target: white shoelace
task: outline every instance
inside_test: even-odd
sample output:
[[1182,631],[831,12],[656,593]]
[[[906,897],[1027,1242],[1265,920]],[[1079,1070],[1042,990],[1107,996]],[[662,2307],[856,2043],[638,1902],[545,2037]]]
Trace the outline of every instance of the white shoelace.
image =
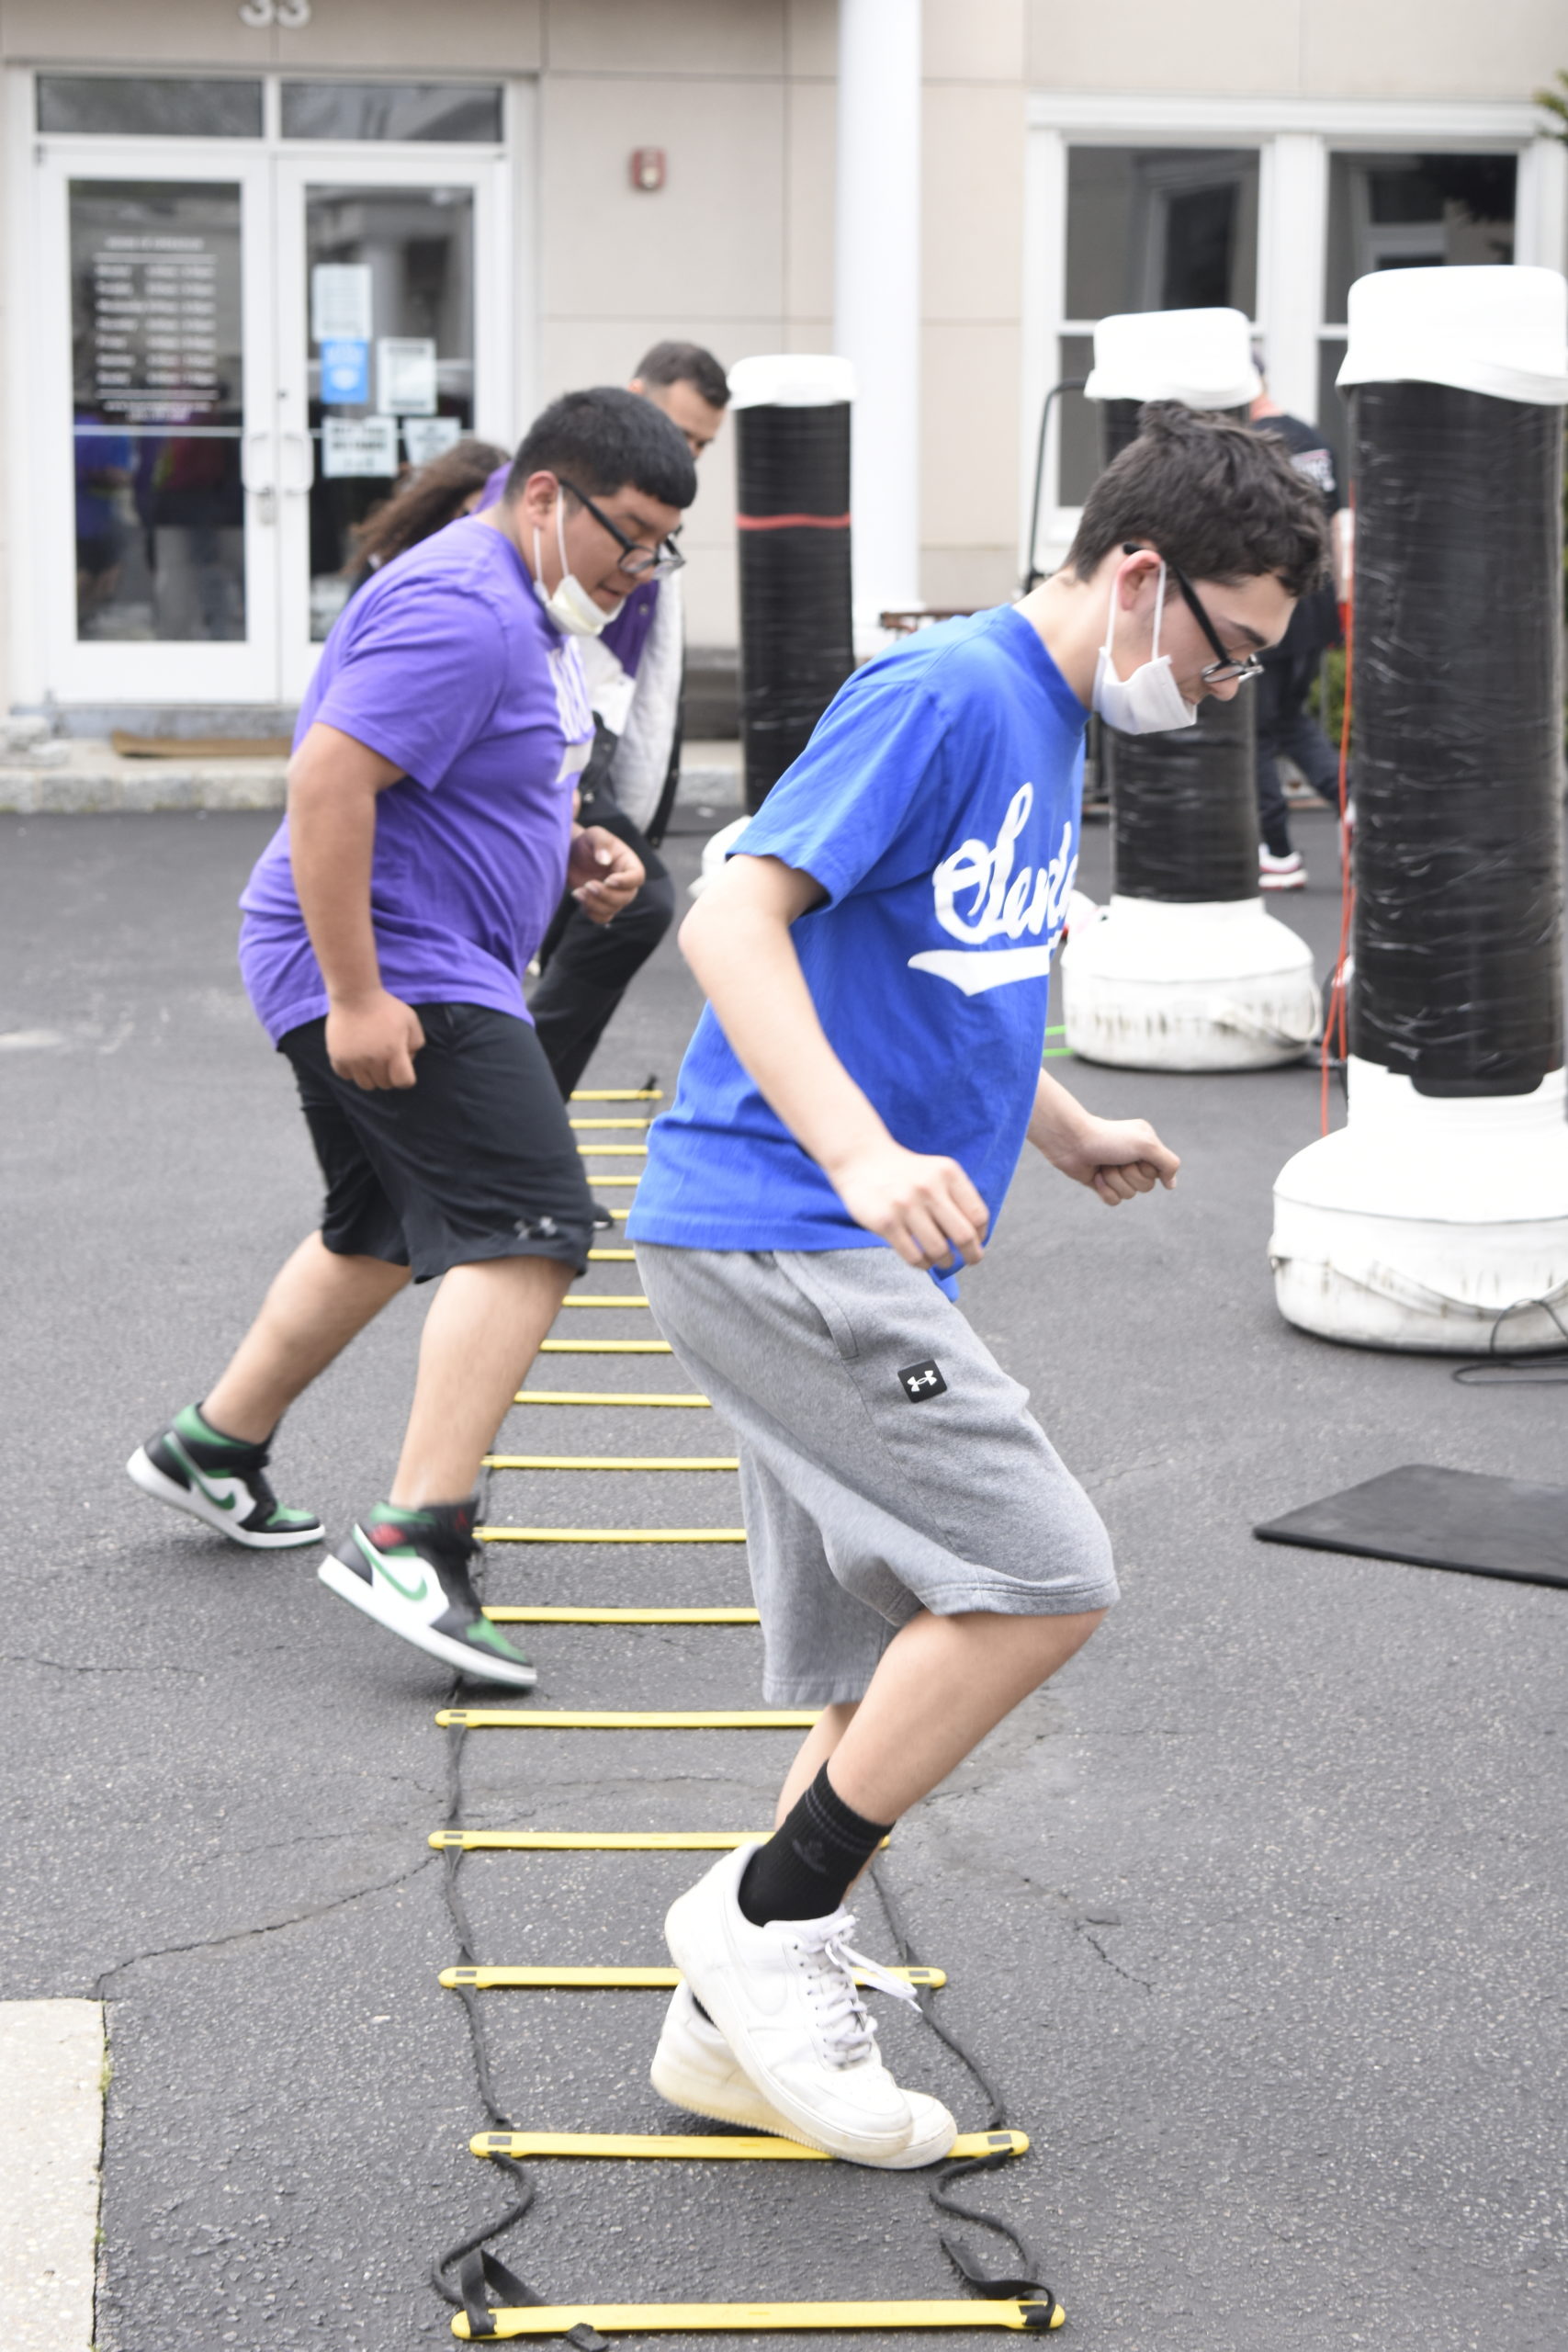
[[856,1925],[854,1916],[841,1909],[824,1920],[799,1923],[792,1939],[807,1963],[807,1992],[816,2009],[816,2033],[829,2064],[843,2068],[874,2055],[877,2027],[866,2010],[856,1978],[910,2005],[917,2005],[914,1989],[886,1968],[852,1949],[846,1939]]

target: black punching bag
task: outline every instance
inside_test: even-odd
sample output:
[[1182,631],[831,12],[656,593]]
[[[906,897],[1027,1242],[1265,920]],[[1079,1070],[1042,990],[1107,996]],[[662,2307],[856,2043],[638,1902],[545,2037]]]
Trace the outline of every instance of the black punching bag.
[[1568,288],[1554,270],[1460,266],[1378,273],[1351,287],[1343,387],[1352,387],[1356,506],[1352,696],[1355,908],[1345,1125],[1297,1153],[1276,1180],[1273,1259],[1280,1312],[1304,1329],[1338,1340],[1427,1351],[1504,1352],[1562,1345],[1568,1324],[1568,1125],[1564,1125],[1562,777],[1562,428],[1568,392]]
[[740,725],[747,808],[754,810],[805,747],[820,716],[854,666],[852,613],[850,475],[852,375],[847,361],[831,356],[781,355],[743,359],[729,374],[737,443],[740,631]]

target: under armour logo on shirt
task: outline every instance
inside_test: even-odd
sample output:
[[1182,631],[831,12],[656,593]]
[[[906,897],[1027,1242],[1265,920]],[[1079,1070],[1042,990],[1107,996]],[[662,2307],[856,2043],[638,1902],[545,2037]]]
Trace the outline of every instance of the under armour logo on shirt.
[[933,1359],[926,1361],[899,1370],[897,1376],[906,1396],[912,1401],[920,1401],[945,1393],[948,1386]]

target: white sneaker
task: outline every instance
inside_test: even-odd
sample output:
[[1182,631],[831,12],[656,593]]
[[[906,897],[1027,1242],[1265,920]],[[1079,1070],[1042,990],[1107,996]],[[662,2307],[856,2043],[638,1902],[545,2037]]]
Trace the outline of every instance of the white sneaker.
[[[700,2013],[688,1985],[682,1983],[672,1996],[650,2070],[653,2087],[671,2104],[688,2112],[738,2125],[752,2132],[822,2144],[791,2127],[751,2086],[718,2030]],[[914,2169],[935,2163],[947,2154],[956,2136],[956,2125],[949,2110],[937,2098],[917,2091],[903,2092],[914,2119],[914,2135],[897,2156],[874,2160],[882,2169]]]
[[1280,857],[1260,843],[1258,881],[1260,890],[1292,890],[1304,888],[1307,880],[1306,869],[1299,853],[1293,850]]
[[842,1907],[823,1919],[751,1924],[737,1900],[739,1879],[756,1849],[749,1845],[728,1853],[668,1912],[664,1930],[671,1956],[720,2032],[740,2070],[773,2112],[775,2130],[852,2161],[884,2165],[908,2148],[917,2129],[910,2104],[880,2060],[871,2021],[855,1984],[855,1973],[912,2003],[911,1988],[852,1951],[844,1940],[855,1923]]

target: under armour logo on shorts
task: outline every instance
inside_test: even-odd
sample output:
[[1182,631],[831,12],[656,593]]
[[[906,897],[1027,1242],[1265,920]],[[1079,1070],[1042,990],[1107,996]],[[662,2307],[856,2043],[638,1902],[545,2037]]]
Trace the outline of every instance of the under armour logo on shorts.
[[947,1392],[947,1385],[933,1359],[926,1361],[899,1370],[897,1376],[906,1396],[911,1401],[922,1401]]

